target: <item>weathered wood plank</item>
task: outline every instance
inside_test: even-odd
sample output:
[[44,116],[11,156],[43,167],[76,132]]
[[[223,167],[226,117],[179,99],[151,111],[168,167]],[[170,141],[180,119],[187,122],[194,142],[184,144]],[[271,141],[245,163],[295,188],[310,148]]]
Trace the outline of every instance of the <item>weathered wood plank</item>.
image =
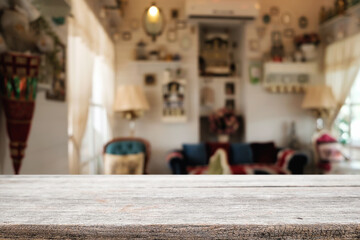
[[132,237],[164,239],[173,238],[264,239],[360,239],[360,176],[0,176],[0,238],[69,238],[73,239],[92,238],[128,238]]

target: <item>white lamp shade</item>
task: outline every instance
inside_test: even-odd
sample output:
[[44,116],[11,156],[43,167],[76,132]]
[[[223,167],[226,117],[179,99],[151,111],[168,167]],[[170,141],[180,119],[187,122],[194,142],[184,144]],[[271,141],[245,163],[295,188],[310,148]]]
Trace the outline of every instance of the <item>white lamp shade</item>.
[[114,104],[114,111],[116,112],[137,111],[142,111],[149,110],[149,105],[144,93],[141,87],[137,85],[123,85],[118,87]]
[[302,108],[307,109],[331,109],[335,108],[337,104],[333,93],[331,88],[328,86],[324,85],[321,85],[317,86],[311,86],[306,89],[306,94],[302,104]]

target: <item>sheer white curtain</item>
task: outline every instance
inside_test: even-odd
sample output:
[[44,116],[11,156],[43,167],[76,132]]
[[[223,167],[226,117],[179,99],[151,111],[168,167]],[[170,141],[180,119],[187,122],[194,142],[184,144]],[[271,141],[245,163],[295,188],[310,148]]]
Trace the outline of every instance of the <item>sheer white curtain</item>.
[[[114,86],[114,44],[84,0],[72,0],[71,3],[73,17],[69,18],[68,57],[68,66],[67,77],[68,81],[67,85],[68,89],[68,123],[69,145],[69,170],[71,174],[78,174],[81,172],[80,157],[80,150],[87,123],[89,108],[89,103],[92,93],[92,81],[96,64],[97,69],[103,76],[102,80],[104,88],[102,90],[105,107],[106,106],[109,122],[112,123],[112,106]],[[95,61],[95,59],[101,59],[101,61]]]
[[337,102],[337,106],[334,112],[330,116],[328,123],[329,123],[329,130],[334,122],[334,121],[350,92],[352,86],[355,80],[360,69],[360,33],[351,37],[341,41],[335,43],[330,45],[326,50],[325,61],[325,78],[326,84],[331,87],[335,96]]

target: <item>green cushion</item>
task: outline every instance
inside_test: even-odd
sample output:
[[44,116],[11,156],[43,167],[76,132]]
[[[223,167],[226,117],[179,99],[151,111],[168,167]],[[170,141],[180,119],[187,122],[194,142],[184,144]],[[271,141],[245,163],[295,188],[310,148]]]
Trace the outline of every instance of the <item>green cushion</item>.
[[146,148],[144,144],[140,142],[136,141],[123,141],[119,142],[114,142],[108,145],[105,152],[109,154],[120,155],[136,154],[140,153],[144,153],[146,152]]

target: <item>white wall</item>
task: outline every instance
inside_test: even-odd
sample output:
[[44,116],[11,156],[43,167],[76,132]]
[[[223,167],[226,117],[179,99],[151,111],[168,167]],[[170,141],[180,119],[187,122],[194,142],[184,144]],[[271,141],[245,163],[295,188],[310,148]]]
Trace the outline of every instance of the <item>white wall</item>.
[[[47,100],[45,98],[45,92],[39,92],[36,101],[35,111],[31,129],[28,141],[28,146],[25,151],[25,155],[21,169],[20,174],[68,174],[67,147],[67,106],[65,102],[59,102]],[[0,161],[3,167],[2,172],[4,174],[13,174],[12,163],[8,146],[9,144],[9,140],[6,132],[4,112],[1,109],[0,132]]]
[[[179,40],[184,33],[189,34],[193,40],[193,47],[187,52],[180,50],[178,42],[170,44],[166,42],[166,34],[163,34],[153,45],[141,28],[132,33],[132,41],[118,40],[117,45],[117,84],[132,83],[142,83],[143,73],[158,73],[158,81],[156,86],[144,88],[151,104],[151,110],[143,118],[138,121],[137,130],[137,136],[145,138],[151,142],[153,154],[150,164],[150,173],[169,173],[165,157],[168,151],[175,148],[180,148],[182,143],[198,142],[199,133],[198,119],[199,113],[199,80],[197,74],[198,33],[193,34],[189,33],[189,29],[180,31]],[[244,102],[241,105],[245,117],[246,135],[246,142],[259,141],[275,141],[278,146],[286,145],[287,126],[294,120],[297,124],[298,134],[302,142],[308,143],[315,127],[313,118],[305,111],[300,108],[303,95],[289,94],[270,94],[260,85],[250,85],[248,78],[248,59],[259,58],[263,54],[248,52],[248,44],[250,39],[257,38],[256,27],[262,25],[260,18],[254,22],[247,24],[244,32],[246,37],[244,42],[243,73],[240,93]],[[136,68],[128,62],[134,58],[134,52],[137,42],[143,38],[148,44],[148,50],[164,45],[169,51],[181,53],[184,57],[183,66],[188,72],[189,87],[188,95],[190,103],[189,121],[185,124],[166,124],[161,122],[161,74],[163,70],[161,67],[147,67]],[[293,28],[297,34],[318,31],[318,19],[319,11],[322,5],[332,5],[332,1],[324,0],[311,1],[297,0],[260,0],[261,6],[261,16],[273,6],[279,7],[281,13],[286,11],[293,14]],[[149,6],[152,1],[136,0],[130,0],[122,27],[122,31],[129,31],[129,19],[135,18],[140,20],[145,8]],[[183,19],[185,0],[159,0],[155,3],[165,12],[167,20],[169,19],[170,9],[176,8],[180,10],[180,17]],[[272,25],[266,29],[266,37],[260,41],[261,47],[261,52],[270,51],[270,36],[272,29],[282,29],[281,25]],[[128,126],[118,115],[117,125],[114,136],[127,136]],[[298,18],[303,15],[307,16],[309,20],[309,27],[303,31],[298,28]],[[292,47],[292,41],[284,39],[286,47]]]

